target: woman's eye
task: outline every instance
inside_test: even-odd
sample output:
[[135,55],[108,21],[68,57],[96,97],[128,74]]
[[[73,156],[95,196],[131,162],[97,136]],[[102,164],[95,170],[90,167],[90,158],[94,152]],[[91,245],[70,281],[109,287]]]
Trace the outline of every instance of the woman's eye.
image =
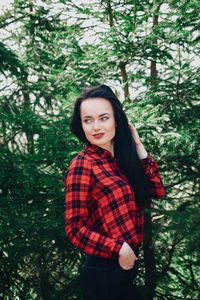
[[84,123],[90,123],[90,120],[88,119],[83,120]]
[[108,117],[102,117],[102,118],[100,119],[104,121],[108,119]]
[[[83,120],[83,122],[87,124],[88,124],[92,122],[92,120],[88,119]],[[110,118],[106,116],[104,117],[103,118],[102,116],[101,121],[105,121]]]

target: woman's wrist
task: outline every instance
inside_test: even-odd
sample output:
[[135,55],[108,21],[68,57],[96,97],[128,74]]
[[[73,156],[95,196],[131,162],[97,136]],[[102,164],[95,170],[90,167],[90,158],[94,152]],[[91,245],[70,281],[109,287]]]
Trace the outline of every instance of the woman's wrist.
[[141,140],[137,139],[139,140],[135,140],[136,147],[137,146],[139,145],[142,144]]
[[147,158],[148,154],[144,146],[141,141],[139,143],[139,140],[137,144],[136,142],[136,151],[138,155],[139,159],[143,159]]

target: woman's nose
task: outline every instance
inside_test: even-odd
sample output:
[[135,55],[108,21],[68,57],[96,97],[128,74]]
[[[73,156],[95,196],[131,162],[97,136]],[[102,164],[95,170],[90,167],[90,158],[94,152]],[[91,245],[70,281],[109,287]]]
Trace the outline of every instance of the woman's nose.
[[100,128],[99,122],[98,121],[94,121],[94,129],[96,130]]

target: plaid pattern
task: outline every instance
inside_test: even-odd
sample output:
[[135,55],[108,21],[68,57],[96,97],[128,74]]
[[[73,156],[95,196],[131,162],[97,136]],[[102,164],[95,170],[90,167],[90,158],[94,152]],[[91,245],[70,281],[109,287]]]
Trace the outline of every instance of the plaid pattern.
[[[65,178],[66,196],[65,225],[65,232],[72,244],[81,249],[88,254],[96,255],[107,258],[112,258],[117,257],[120,249],[125,240],[133,249],[137,248],[141,245],[143,238],[143,229],[144,221],[143,210],[135,204],[135,195],[125,176],[118,167],[116,159],[112,157],[110,152],[95,145],[91,144],[85,146],[83,150],[72,160],[69,167]],[[158,165],[148,153],[147,158],[140,160],[150,183],[150,195],[157,198],[164,196],[164,189],[161,178],[158,171]]]

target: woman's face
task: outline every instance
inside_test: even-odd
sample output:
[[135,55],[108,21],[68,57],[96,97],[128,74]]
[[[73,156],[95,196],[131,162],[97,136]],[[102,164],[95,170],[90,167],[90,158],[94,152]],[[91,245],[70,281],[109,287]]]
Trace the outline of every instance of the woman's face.
[[89,142],[98,146],[105,149],[110,150],[112,146],[112,142],[115,135],[115,129],[116,125],[114,115],[113,109],[111,103],[107,99],[103,98],[88,98],[81,103],[80,111],[82,127],[86,137]]

